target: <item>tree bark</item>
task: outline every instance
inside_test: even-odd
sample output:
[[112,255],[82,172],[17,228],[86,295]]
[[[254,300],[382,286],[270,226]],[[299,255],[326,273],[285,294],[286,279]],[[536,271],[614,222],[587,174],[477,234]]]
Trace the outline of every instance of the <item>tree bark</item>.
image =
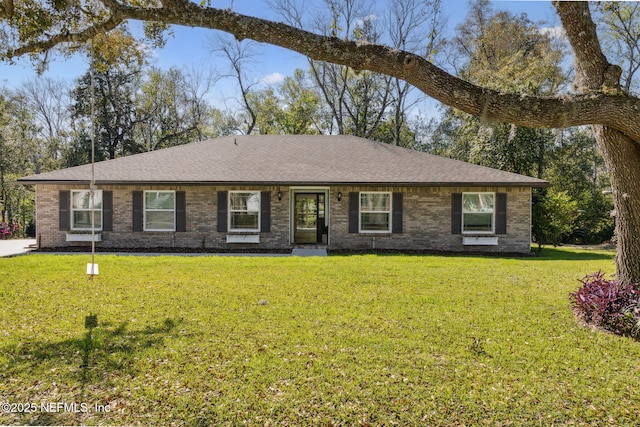
[[[626,284],[640,282],[640,138],[624,134],[621,130],[595,123],[593,127],[596,140],[604,159],[610,178],[614,198],[617,245],[616,264],[618,280]],[[601,49],[587,2],[556,2],[555,5],[573,49],[576,73],[575,87],[582,92],[601,93],[610,91],[619,92],[620,67],[610,64]],[[631,121],[637,120],[637,113],[633,113],[636,119],[630,116],[625,119]]]
[[617,131],[600,125],[594,125],[594,132],[597,143],[602,153],[609,175],[613,192],[615,211],[615,231],[617,239],[616,268],[618,280],[625,284],[640,283],[640,145]]

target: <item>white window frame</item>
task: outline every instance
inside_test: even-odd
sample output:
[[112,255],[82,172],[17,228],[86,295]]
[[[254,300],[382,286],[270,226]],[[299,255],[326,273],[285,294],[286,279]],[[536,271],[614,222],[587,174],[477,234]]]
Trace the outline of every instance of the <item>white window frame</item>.
[[[384,191],[363,191],[358,193],[358,219],[359,225],[358,232],[364,234],[388,234],[392,232],[392,223],[393,201],[392,192]],[[389,206],[388,211],[368,210],[363,210],[362,203],[362,194],[387,194],[389,202]],[[363,229],[362,219],[362,215],[366,213],[377,213],[375,214],[386,213],[388,216],[388,230],[367,230]]]
[[[462,234],[487,234],[485,235],[495,234],[496,218],[495,219],[496,211],[496,196],[495,192],[467,192],[462,194],[462,213],[461,224]],[[479,195],[480,201],[482,195],[491,195],[493,200],[493,206],[490,212],[465,211],[465,206],[464,199],[466,195]],[[465,230],[465,223],[464,218],[465,214],[472,214],[475,213],[482,213],[491,214],[491,230],[482,231],[474,230]]]
[[[246,190],[235,190],[228,192],[228,216],[227,214],[228,227],[227,228],[229,232],[261,232],[261,214],[262,206],[261,193],[260,191]],[[246,194],[257,195],[258,201],[257,220],[257,228],[233,228],[231,219],[233,213],[249,213],[248,209],[244,210],[232,209],[232,202],[231,204],[232,195],[241,193]]]
[[[172,190],[145,190],[143,193],[143,231],[162,232],[175,232],[176,228],[176,191]],[[147,228],[147,215],[148,211],[157,212],[173,212],[173,228]],[[146,197],[147,193],[173,193],[173,209],[147,209],[147,199]]]
[[95,227],[95,223],[93,229],[96,231],[100,231],[102,230],[104,218],[103,217],[103,209],[102,205],[103,201],[103,195],[102,190],[94,190],[94,197],[92,201],[95,204],[96,197],[99,193],[101,207],[97,210],[93,205],[89,208],[74,208],[74,194],[81,193],[89,193],[92,191],[86,189],[82,190],[70,190],[70,229],[73,231],[85,231],[90,232],[92,229],[92,227],[75,227],[75,212],[100,212],[100,227]]

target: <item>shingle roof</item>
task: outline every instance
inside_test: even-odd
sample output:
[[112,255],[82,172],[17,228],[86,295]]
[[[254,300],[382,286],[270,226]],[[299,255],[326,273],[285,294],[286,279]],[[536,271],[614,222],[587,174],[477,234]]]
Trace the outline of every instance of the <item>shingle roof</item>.
[[[97,184],[266,184],[291,185],[363,184],[392,185],[438,185],[451,186],[468,185],[545,186],[546,181],[428,154],[352,136],[268,135],[224,137],[95,163],[95,177]],[[23,184],[50,183],[88,183],[91,176],[91,165],[85,165],[21,178],[19,182]]]

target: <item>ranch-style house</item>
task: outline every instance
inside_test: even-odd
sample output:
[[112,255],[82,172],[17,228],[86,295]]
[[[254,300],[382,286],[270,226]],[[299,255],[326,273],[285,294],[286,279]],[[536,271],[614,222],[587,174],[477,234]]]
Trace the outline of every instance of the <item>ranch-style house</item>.
[[239,134],[95,163],[93,204],[90,190],[91,164],[20,178],[20,184],[35,186],[37,240],[41,248],[82,246],[94,239],[98,248],[126,249],[187,249],[224,252],[245,251],[283,252],[302,247],[325,248],[329,251],[369,251],[373,250],[529,253],[531,246],[531,218],[532,188],[548,185],[546,181],[419,152],[352,136],[268,135],[243,136]]

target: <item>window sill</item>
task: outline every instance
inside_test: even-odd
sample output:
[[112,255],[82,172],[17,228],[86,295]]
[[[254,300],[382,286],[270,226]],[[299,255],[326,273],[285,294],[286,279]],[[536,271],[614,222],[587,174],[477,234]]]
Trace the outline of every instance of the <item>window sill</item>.
[[462,239],[462,244],[466,246],[498,246],[498,237],[494,236],[464,236]]
[[226,237],[226,243],[250,243],[255,244],[260,243],[260,234],[228,234]]
[[[88,233],[77,234],[73,233],[66,233],[66,242],[92,242],[92,234]],[[102,242],[101,233],[95,233],[93,236],[93,242]]]

